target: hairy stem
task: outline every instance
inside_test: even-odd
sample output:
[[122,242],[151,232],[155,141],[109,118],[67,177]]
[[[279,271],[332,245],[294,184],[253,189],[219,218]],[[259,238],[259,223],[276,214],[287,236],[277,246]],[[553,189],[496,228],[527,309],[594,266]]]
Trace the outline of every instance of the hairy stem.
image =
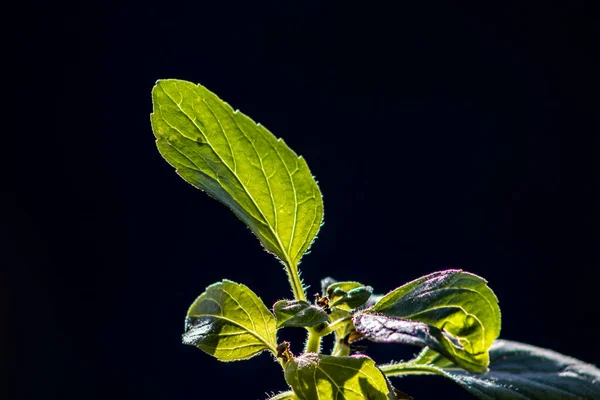
[[309,353],[312,352],[316,353],[320,353],[321,339],[322,336],[317,332],[311,329],[309,329],[305,348],[305,353]]
[[342,343],[341,342],[340,338],[336,335],[336,341],[333,349],[331,355],[334,356],[348,356],[350,353],[350,347]]
[[409,362],[405,363],[400,363],[383,365],[378,368],[387,376],[417,375],[444,375],[443,371],[437,367],[426,365],[421,365]]
[[294,392],[290,391],[286,391],[288,392],[283,392],[278,394],[273,397],[271,397],[267,400],[285,400],[296,399]]
[[343,317],[336,320],[330,323],[323,329],[317,333],[321,336],[325,336],[329,334],[330,333],[335,331],[341,327],[348,321],[352,319],[352,315],[348,315],[350,316]]
[[[320,352],[321,338],[333,332],[342,327],[348,321],[352,318],[352,316],[348,316],[336,320],[330,323],[323,329],[318,331],[313,329],[308,330],[308,335],[306,345],[305,352]],[[337,342],[336,347],[337,349]]]
[[292,264],[289,260],[286,260],[284,264],[285,264],[286,270],[288,277],[289,282],[296,300],[302,300],[306,301],[306,297],[299,274],[297,265]]

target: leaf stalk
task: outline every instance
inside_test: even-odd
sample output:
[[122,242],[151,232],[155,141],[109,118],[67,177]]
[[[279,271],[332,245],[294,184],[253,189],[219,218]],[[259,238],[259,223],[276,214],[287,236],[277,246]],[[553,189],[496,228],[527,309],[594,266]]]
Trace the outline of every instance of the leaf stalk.
[[288,280],[292,289],[292,291],[296,300],[302,300],[306,301],[306,296],[304,290],[298,271],[297,265],[292,264],[290,260],[285,260],[284,264],[286,268],[286,272],[288,276]]
[[443,375],[443,371],[436,367],[435,366],[415,364],[410,362],[403,363],[395,363],[379,366],[379,369],[387,376],[417,375]]
[[305,353],[320,353],[321,341],[321,337],[320,333],[312,329],[309,329],[305,348]]

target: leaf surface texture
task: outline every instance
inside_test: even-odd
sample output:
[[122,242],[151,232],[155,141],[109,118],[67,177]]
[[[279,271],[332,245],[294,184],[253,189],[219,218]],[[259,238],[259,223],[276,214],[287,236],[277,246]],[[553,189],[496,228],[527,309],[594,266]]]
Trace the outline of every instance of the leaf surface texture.
[[247,286],[226,280],[208,287],[204,293],[197,298],[188,311],[186,322],[186,331],[183,337],[183,343],[193,345],[210,354],[222,361],[230,361],[247,359],[265,350],[270,350],[275,354],[277,343],[275,318],[260,299]]

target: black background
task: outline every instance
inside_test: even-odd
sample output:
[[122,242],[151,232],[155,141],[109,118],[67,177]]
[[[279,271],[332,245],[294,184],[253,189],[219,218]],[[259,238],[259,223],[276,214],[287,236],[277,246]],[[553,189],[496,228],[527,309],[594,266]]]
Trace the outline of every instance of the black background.
[[[10,399],[109,398],[158,399],[257,399],[286,387],[278,366],[266,353],[250,361],[224,364],[180,342],[186,308],[208,285],[225,277],[246,284],[269,304],[290,295],[282,268],[230,211],[180,179],[157,152],[149,123],[151,87],[158,78],[178,78],[202,83],[232,105],[262,123],[305,158],[321,186],[325,204],[325,225],[301,267],[311,297],[323,276],[362,281],[383,293],[421,275],[445,268],[460,268],[486,277],[499,298],[503,314],[502,337],[551,348],[592,363],[600,363],[595,322],[598,315],[598,226],[591,218],[598,204],[593,192],[598,180],[592,166],[598,153],[591,140],[597,135],[598,12],[585,2],[541,3],[395,2],[395,7],[370,1],[354,5],[347,2],[114,2],[66,3],[25,1],[4,9],[4,57],[2,145],[2,184],[1,356]],[[397,380],[398,387],[417,398],[471,398],[464,391],[439,377]],[[416,349],[371,347],[377,361],[409,357]],[[283,337],[295,339],[291,350],[300,351],[302,338],[284,331]]]

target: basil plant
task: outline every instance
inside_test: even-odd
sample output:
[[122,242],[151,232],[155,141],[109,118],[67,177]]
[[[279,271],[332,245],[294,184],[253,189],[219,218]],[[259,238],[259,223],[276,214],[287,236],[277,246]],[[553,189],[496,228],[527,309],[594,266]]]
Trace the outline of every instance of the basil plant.
[[[440,375],[453,381],[479,399],[528,399],[533,400],[600,399],[600,370],[594,366],[552,351],[517,342],[500,339],[501,315],[496,296],[482,277],[460,270],[439,271],[409,282],[384,295],[375,295],[371,286],[352,281],[340,282],[328,277],[321,281],[321,292],[313,299],[308,299],[299,272],[299,263],[317,235],[323,220],[323,203],[320,190],[305,160],[263,126],[232,107],[203,86],[180,80],[159,80],[152,91],[153,107],[151,122],[159,152],[184,180],[228,206],[255,234],[264,248],[275,256],[285,267],[293,298],[278,301],[269,309],[251,289],[242,284],[227,280],[212,284],[193,302],[187,313],[182,343],[195,346],[221,361],[246,360],[264,352],[269,352],[280,365],[289,390],[272,396],[271,400],[366,399],[375,400],[412,398],[394,387],[393,378],[408,375]],[[365,341],[413,345],[423,350],[412,360],[379,364],[363,352]],[[278,329],[301,328],[308,336],[300,353],[287,342],[278,340]],[[329,355],[322,352],[321,341],[325,335],[334,335],[334,344]]]

